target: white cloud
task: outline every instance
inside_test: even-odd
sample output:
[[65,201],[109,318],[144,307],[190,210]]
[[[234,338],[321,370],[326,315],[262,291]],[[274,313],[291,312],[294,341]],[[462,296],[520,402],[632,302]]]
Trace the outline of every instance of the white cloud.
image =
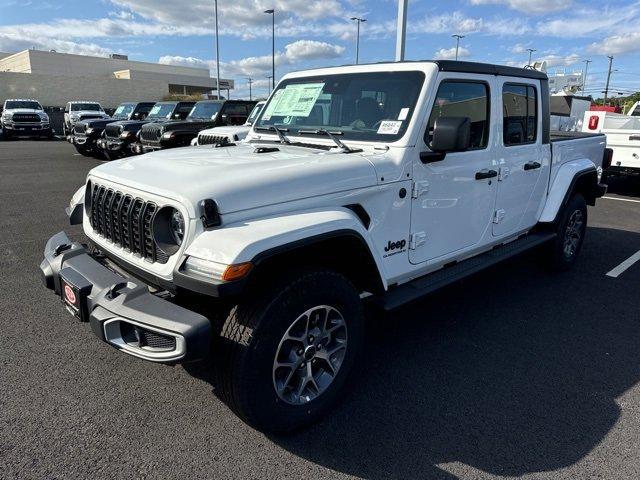
[[572,6],[574,0],[470,0],[471,5],[485,5],[489,4],[500,5],[504,5],[514,10],[529,14],[544,14],[557,11],[565,10]]
[[637,52],[640,52],[640,32],[632,32],[625,35],[617,35],[608,37],[599,42],[592,43],[588,48],[589,52],[605,55],[618,55]]
[[[451,60],[455,59],[456,49],[457,48],[453,47],[448,49],[442,48],[435,52],[434,59],[445,60]],[[458,53],[458,59],[466,58],[470,56],[469,50],[463,47],[460,47]]]
[[67,53],[83,55],[102,56],[106,56],[110,53],[114,53],[112,49],[105,48],[93,43],[82,43],[58,39],[48,39],[41,36],[36,32],[18,34],[8,33],[0,31],[0,51],[12,53],[32,48],[43,50],[54,50]]
[[546,61],[549,68],[553,67],[562,66],[569,66],[578,63],[581,59],[580,55],[576,54],[571,54],[566,56],[556,55],[547,55],[540,58],[535,58],[535,60],[539,60]]
[[[277,67],[296,65],[297,63],[316,60],[327,60],[340,57],[345,51],[345,47],[324,42],[308,40],[299,40],[285,46],[284,52],[276,52],[275,61]],[[272,64],[271,54],[262,56],[250,57],[220,63],[221,76],[228,78],[243,76],[266,76],[271,72]],[[173,56],[164,56],[159,59],[159,63],[166,64],[197,67],[215,69],[215,61],[191,57]]]
[[566,16],[547,19],[539,22],[536,26],[536,30],[539,35],[559,37],[575,38],[593,36],[599,34],[607,34],[614,31],[618,33],[636,31],[640,15],[640,3],[624,6],[620,5],[613,8],[605,7],[596,10],[587,8],[575,10]]

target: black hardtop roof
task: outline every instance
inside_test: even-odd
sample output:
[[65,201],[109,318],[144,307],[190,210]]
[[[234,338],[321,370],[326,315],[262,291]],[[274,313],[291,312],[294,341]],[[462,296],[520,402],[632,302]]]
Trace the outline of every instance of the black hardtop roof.
[[[440,71],[447,72],[468,73],[485,74],[499,76],[509,76],[534,79],[543,80],[548,80],[547,74],[531,68],[523,68],[492,64],[475,62],[448,60],[426,60],[407,60],[399,62],[391,62],[387,61],[364,64],[360,64],[357,66],[368,65],[378,65],[396,63],[435,63],[438,67]],[[354,64],[342,65],[349,66]]]
[[235,99],[222,99],[218,100],[201,100],[196,103],[221,103],[221,104],[230,102],[233,103],[238,103],[253,104],[257,103],[257,100],[255,101]]

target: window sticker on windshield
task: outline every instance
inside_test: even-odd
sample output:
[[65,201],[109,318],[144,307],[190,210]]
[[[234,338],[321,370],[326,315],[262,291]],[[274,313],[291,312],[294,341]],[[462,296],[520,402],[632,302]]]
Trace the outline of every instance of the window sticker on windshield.
[[398,118],[397,120],[402,121],[406,120],[408,116],[410,109],[411,108],[402,108],[399,113]]
[[388,135],[394,135],[398,133],[402,125],[402,121],[385,120],[381,122],[377,134]]
[[325,85],[324,83],[311,83],[307,84],[299,84],[289,85],[283,90],[276,91],[263,116],[263,120],[268,121],[272,116],[293,117],[308,117],[312,110]]

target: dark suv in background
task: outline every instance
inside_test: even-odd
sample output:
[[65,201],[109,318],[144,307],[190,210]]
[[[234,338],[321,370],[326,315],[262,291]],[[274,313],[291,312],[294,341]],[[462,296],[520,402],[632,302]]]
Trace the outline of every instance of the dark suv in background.
[[73,134],[69,136],[69,141],[73,144],[78,152],[85,156],[102,158],[102,152],[97,146],[97,141],[102,135],[106,126],[111,123],[122,120],[144,120],[147,116],[155,104],[155,102],[149,102],[131,103],[127,102],[119,105],[111,118],[105,119],[98,119],[82,121],[75,124]]
[[196,137],[201,130],[220,126],[235,125],[241,125],[245,123],[250,113],[257,102],[253,101],[231,100],[208,100],[197,102],[186,120],[161,123],[145,124],[140,131],[140,137],[141,145],[139,149],[145,152],[162,149],[186,146],[190,145],[192,139]]
[[97,141],[98,148],[102,150],[106,158],[111,159],[122,158],[138,152],[134,151],[132,147],[137,144],[138,136],[141,128],[148,123],[164,123],[179,120],[185,120],[195,105],[195,102],[160,102],[156,103],[150,111],[147,117],[143,120],[129,120],[119,121],[108,124],[105,128],[103,137]]

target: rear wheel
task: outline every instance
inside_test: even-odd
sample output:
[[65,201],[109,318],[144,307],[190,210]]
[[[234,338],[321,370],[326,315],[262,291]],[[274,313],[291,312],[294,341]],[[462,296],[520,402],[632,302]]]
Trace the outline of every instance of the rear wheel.
[[557,237],[550,246],[549,259],[548,263],[552,269],[559,270],[567,270],[571,268],[576,261],[582,247],[586,231],[587,223],[587,206],[584,197],[580,194],[574,194],[564,208],[556,225],[556,229]]
[[354,286],[342,275],[328,270],[316,270],[293,276],[273,288],[266,288],[254,295],[255,301],[236,306],[224,322],[218,344],[215,348],[220,360],[215,362],[217,391],[223,400],[247,423],[259,429],[272,432],[287,432],[307,425],[317,420],[334,404],[346,384],[363,342],[364,322],[360,298]]

